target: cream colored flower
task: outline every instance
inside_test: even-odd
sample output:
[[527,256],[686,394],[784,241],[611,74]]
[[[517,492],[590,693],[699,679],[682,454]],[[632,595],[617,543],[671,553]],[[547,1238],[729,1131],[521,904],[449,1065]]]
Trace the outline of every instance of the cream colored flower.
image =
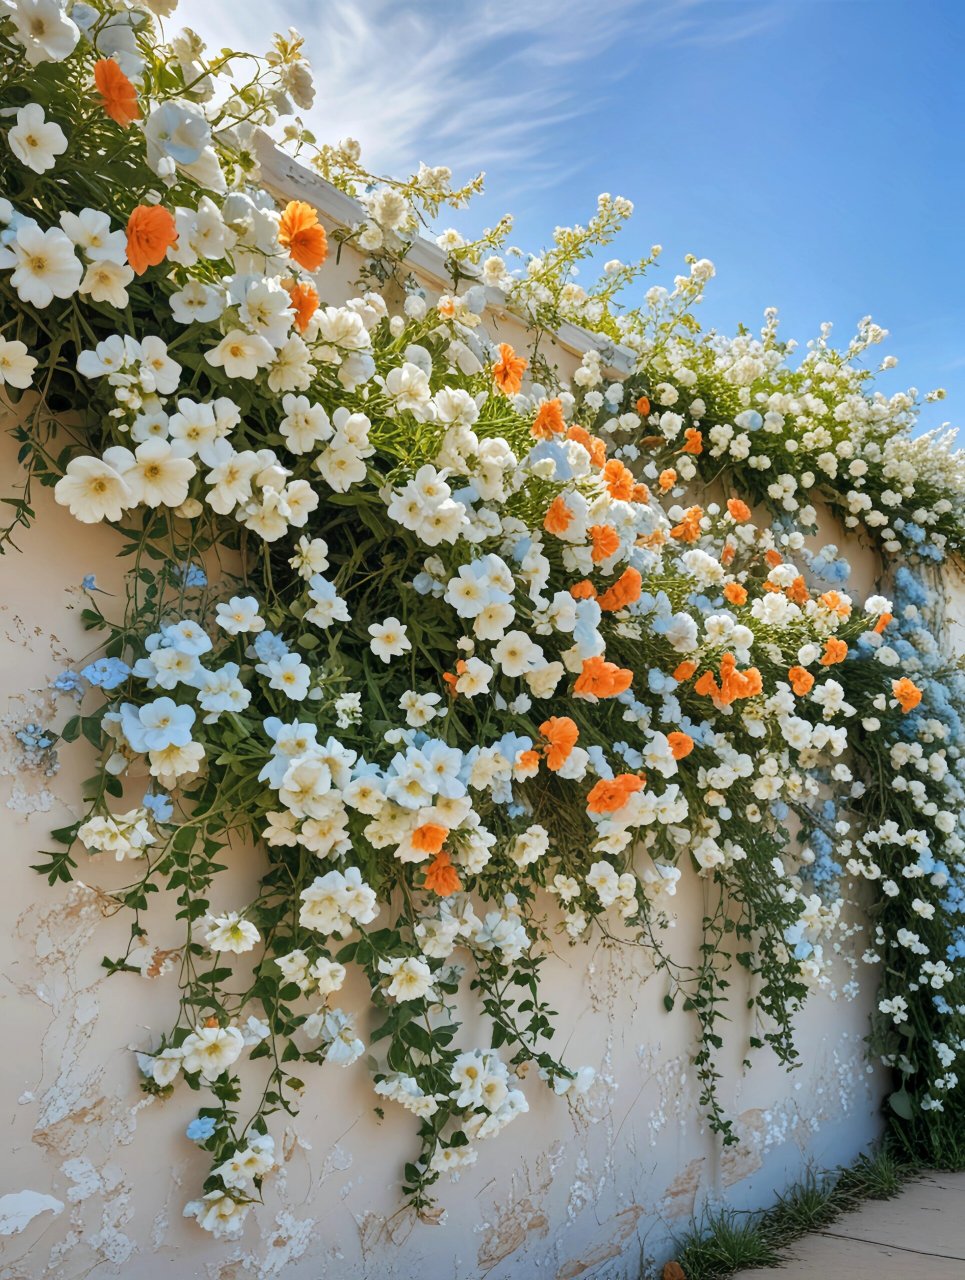
[[55,500],[68,508],[74,517],[84,523],[95,523],[105,519],[116,521],[120,519],[123,511],[135,503],[134,495],[119,472],[102,460],[91,457],[75,458],[68,464],[65,475],[57,482],[54,491]]

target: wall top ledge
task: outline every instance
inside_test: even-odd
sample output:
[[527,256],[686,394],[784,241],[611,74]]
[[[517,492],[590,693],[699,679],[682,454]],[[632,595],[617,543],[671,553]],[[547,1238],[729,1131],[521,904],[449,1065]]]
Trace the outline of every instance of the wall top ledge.
[[[350,228],[365,218],[365,211],[362,205],[282,150],[266,132],[257,129],[254,148],[265,187],[281,199],[303,199],[310,203],[331,223]],[[603,358],[608,376],[622,379],[632,373],[636,365],[636,355],[629,349],[567,321],[553,334],[561,347],[579,356],[595,349]],[[416,236],[406,257],[406,264],[433,288],[443,291],[450,287],[446,253],[424,236]],[[489,308],[525,321],[526,317],[510,305],[505,292],[484,285]]]

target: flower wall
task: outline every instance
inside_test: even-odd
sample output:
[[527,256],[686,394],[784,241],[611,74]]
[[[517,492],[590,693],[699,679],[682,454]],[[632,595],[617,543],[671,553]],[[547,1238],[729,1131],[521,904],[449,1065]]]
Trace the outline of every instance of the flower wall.
[[[795,1019],[814,990],[847,1000],[877,982],[870,1051],[892,1074],[889,1109],[900,1137],[927,1159],[954,1160],[962,1145],[956,1066],[962,1047],[961,680],[937,634],[940,565],[961,551],[963,468],[949,438],[912,437],[918,394],[882,396],[865,363],[885,334],[868,320],[844,352],[824,332],[800,360],[769,312],[760,337],[703,334],[695,316],[714,267],[702,258],[634,310],[620,306],[654,262],[606,261],[598,285],[577,285],[576,268],[609,245],[631,208],[606,195],[587,227],[563,228],[536,258],[512,249],[508,218],[470,244],[452,230],[436,235],[448,281],[427,289],[419,227],[475,194],[438,167],[398,183],[366,174],[354,142],[318,147],[296,120],[313,92],[296,33],[277,38],[267,57],[207,55],[161,2],[126,8],[19,0],[0,21],[5,97],[14,105],[2,147],[0,377],[22,406],[14,433],[26,481],[9,505],[11,549],[41,535],[42,488],[108,551],[81,576],[79,610],[89,646],[50,676],[56,728],[32,719],[14,732],[28,762],[44,772],[77,750],[97,760],[34,867],[54,885],[107,877],[95,900],[111,919],[110,981],[179,992],[168,1023],[133,1043],[144,1100],[167,1111],[194,1094],[186,1139],[206,1154],[183,1212],[230,1247],[290,1156],[294,1117],[339,1068],[372,1076],[371,1119],[409,1113],[412,1149],[393,1172],[405,1222],[438,1223],[453,1179],[490,1160],[490,1139],[523,1123],[539,1089],[590,1115],[602,1047],[567,1048],[544,976],[560,958],[623,950],[660,990],[662,1018],[696,1036],[686,1064],[702,1120],[725,1156],[748,1136],[720,1083],[746,1054],[796,1066]],[[320,172],[319,200],[274,197],[268,128]],[[843,523],[847,550],[820,537],[824,507]],[[579,325],[577,362],[553,342]],[[326,199],[353,214],[326,227]],[[862,591],[851,583],[854,558],[867,567]]]

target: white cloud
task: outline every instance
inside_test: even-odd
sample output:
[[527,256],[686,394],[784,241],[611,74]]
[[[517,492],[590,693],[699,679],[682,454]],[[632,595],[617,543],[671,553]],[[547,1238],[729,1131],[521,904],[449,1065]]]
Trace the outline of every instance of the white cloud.
[[[559,176],[559,126],[601,102],[631,54],[669,44],[723,44],[750,36],[777,20],[777,6],[770,0],[722,5],[713,0],[531,0],[324,0],[181,0],[173,22],[194,27],[214,50],[226,46],[258,52],[267,48],[272,32],[294,26],[302,32],[319,87],[316,102],[306,121],[325,142],[352,135],[362,143],[364,161],[374,170],[399,175],[420,162],[457,164],[459,177],[477,168],[496,168],[504,176],[526,167],[529,186],[539,184],[541,172],[551,169]],[[585,74],[587,61],[606,53],[612,60],[612,72],[594,85]]]

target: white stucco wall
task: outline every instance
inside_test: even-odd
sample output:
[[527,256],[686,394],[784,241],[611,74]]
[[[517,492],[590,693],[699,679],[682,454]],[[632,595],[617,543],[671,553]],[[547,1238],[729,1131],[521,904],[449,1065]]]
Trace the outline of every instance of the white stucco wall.
[[[140,1095],[133,1047],[150,1047],[177,1010],[176,977],[106,976],[99,960],[122,951],[129,925],[98,892],[122,883],[123,867],[83,855],[76,883],[51,889],[30,867],[51,828],[71,822],[92,757],[84,742],[63,750],[57,773],[27,767],[16,732],[29,722],[56,727],[72,713],[68,701],[48,692],[49,681],[65,664],[77,665],[90,644],[79,623],[81,577],[93,571],[108,591],[117,583],[116,537],[109,529],[78,526],[45,490],[37,495],[37,526],[19,538],[23,551],[0,559],[3,646],[0,670],[0,818],[4,867],[0,912],[4,1053],[0,1054],[0,1111],[8,1127],[0,1179],[0,1280],[121,1275],[147,1280],[173,1275],[218,1280],[282,1276],[292,1280],[410,1277],[509,1280],[639,1277],[672,1252],[669,1241],[707,1201],[744,1207],[766,1203],[808,1165],[827,1166],[850,1159],[878,1133],[881,1078],[864,1062],[863,1041],[873,991],[866,981],[853,1001],[839,994],[854,972],[838,960],[833,989],[813,997],[797,1024],[804,1064],[789,1076],[763,1051],[742,1068],[749,1025],[737,974],[721,1092],[742,1140],[724,1151],[703,1122],[693,1067],[694,1025],[686,1013],[663,1011],[664,984],[642,949],[564,945],[545,969],[546,993],[560,1014],[557,1042],[570,1062],[598,1067],[598,1084],[572,1109],[535,1082],[526,1084],[531,1110],[488,1146],[458,1183],[439,1188],[446,1220],[432,1227],[398,1211],[401,1164],[415,1152],[412,1121],[393,1107],[378,1121],[365,1064],[310,1069],[300,1117],[272,1125],[283,1160],[238,1244],[215,1241],[180,1216],[207,1171],[207,1157],[183,1136],[200,1098],[182,1087],[165,1103]],[[695,955],[705,886],[690,874],[677,897],[676,953]],[[261,866],[257,851],[238,848],[225,896],[221,908],[244,905]],[[856,594],[871,587],[876,571],[871,555],[828,526],[854,565]],[[148,918],[150,941],[163,949],[180,941],[170,904],[160,902]],[[326,300],[345,296],[354,266],[349,252],[323,279]],[[0,473],[8,483],[16,474],[15,447],[5,436],[0,444]],[[508,316],[498,321],[500,335],[523,346],[521,325]],[[556,353],[565,371],[577,360],[571,346]]]
[[[57,727],[72,711],[47,688],[57,670],[84,657],[90,643],[79,622],[81,578],[92,571],[107,590],[116,578],[115,535],[108,529],[79,527],[45,490],[37,497],[38,524],[0,564],[3,638],[0,737],[4,879],[0,908],[5,1054],[0,1055],[0,1109],[8,1128],[0,1185],[1,1279],[86,1276],[287,1277],[293,1280],[370,1277],[637,1277],[643,1261],[667,1257],[669,1233],[682,1229],[705,1199],[743,1205],[766,1203],[808,1163],[825,1166],[849,1159],[876,1135],[879,1082],[864,1063],[862,1046],[871,992],[853,1001],[817,994],[799,1021],[803,1066],[789,1076],[763,1051],[741,1069],[748,1027],[737,977],[722,1093],[741,1136],[740,1146],[724,1151],[703,1124],[690,1057],[695,1031],[688,1015],[663,1011],[664,986],[641,949],[565,946],[546,968],[547,993],[560,1014],[559,1040],[570,1060],[599,1068],[601,1080],[574,1111],[533,1082],[526,1088],[532,1110],[487,1147],[458,1184],[441,1187],[446,1224],[432,1227],[398,1215],[398,1172],[414,1151],[410,1119],[391,1108],[379,1123],[365,1067],[311,1069],[300,1118],[274,1130],[286,1157],[238,1245],[214,1241],[179,1214],[206,1174],[206,1156],[182,1135],[200,1100],[182,1087],[165,1103],[140,1096],[133,1047],[150,1047],[176,1010],[176,979],[105,975],[99,960],[122,951],[128,925],[97,892],[122,883],[123,867],[83,855],[77,884],[52,888],[29,868],[52,828],[75,817],[80,780],[90,773],[90,749],[82,742],[62,750],[59,773],[27,768],[15,732],[29,722]],[[695,954],[703,885],[691,876],[678,897],[675,951]],[[242,906],[260,865],[256,851],[238,849],[224,907]],[[169,904],[160,903],[149,916],[149,937],[160,948],[178,945]],[[14,472],[14,447],[3,440],[2,475]],[[842,961],[835,972],[838,988],[853,975]]]

